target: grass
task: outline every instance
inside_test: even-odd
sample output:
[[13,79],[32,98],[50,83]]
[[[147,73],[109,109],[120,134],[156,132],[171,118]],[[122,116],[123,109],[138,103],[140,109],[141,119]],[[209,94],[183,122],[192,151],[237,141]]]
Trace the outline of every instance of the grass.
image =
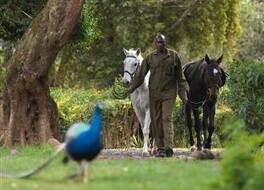
[[[62,156],[54,161],[50,166],[36,175],[29,179],[14,179],[0,178],[0,190],[57,190],[101,190],[122,189],[126,190],[143,189],[156,190],[160,189],[165,190],[175,190],[180,189],[189,190],[210,189],[210,184],[219,173],[219,163],[215,161],[191,161],[187,162],[181,161],[175,158],[165,159],[156,159],[128,160],[97,160],[93,162],[90,168],[90,180],[88,184],[85,184],[64,178],[75,171],[76,167],[75,163],[71,163],[67,165],[61,163]],[[40,147],[31,147],[17,148],[17,152],[15,156],[10,156],[10,150],[4,149],[0,151],[0,171],[17,172],[29,169],[45,160],[53,150],[48,146],[44,145]]]

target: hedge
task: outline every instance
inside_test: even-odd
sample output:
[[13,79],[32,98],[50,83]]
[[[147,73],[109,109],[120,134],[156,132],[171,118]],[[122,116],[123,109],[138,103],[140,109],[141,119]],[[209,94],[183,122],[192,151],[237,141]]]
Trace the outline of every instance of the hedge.
[[[103,140],[105,148],[124,148],[133,146],[138,147],[142,147],[142,140],[140,140],[139,125],[133,110],[129,99],[121,100],[113,99],[111,95],[111,89],[100,90],[94,89],[84,90],[86,89],[52,89],[51,93],[57,104],[59,112],[59,127],[61,132],[61,136],[64,136],[64,134],[67,129],[72,123],[80,121],[89,121],[93,107],[98,102],[103,101],[107,104],[107,108],[103,112]],[[186,147],[188,143],[188,131],[185,126],[183,117],[181,104],[178,98],[174,110],[173,119],[175,130],[175,146],[180,147]],[[224,138],[221,131],[221,127],[226,118],[231,117],[232,111],[226,106],[219,102],[216,115],[216,132],[213,138],[213,147],[220,147]]]
[[240,61],[236,61],[228,65],[228,70],[230,78],[228,83],[229,91],[228,97],[227,99],[228,103],[237,115],[245,121],[247,126],[247,129],[256,132],[260,132],[264,130],[264,62],[256,61],[246,61],[242,62]]

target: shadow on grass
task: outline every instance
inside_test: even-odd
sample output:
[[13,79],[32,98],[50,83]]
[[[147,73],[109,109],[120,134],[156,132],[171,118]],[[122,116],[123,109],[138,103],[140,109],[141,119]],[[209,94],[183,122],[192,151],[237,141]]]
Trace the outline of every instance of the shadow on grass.
[[[20,179],[21,181],[30,182],[30,181],[53,184],[61,184],[66,182],[64,181],[67,181],[75,183],[82,183],[82,181],[80,177],[79,176],[75,177],[64,176],[60,178],[47,178],[47,176],[35,176],[31,178],[21,179]],[[90,177],[89,182],[97,183],[104,182],[116,182],[120,180],[122,178],[123,181],[124,177],[125,176],[103,176],[101,177],[97,176],[92,178],[91,179]]]

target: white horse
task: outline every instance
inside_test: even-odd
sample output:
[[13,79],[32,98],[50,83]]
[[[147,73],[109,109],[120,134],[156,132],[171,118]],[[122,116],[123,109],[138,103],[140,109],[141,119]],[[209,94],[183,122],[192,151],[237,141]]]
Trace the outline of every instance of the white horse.
[[[140,123],[142,130],[144,138],[143,152],[143,156],[147,156],[149,155],[148,148],[149,141],[150,125],[150,118],[149,97],[149,89],[148,87],[150,72],[148,72],[143,83],[130,95],[132,104],[137,117]],[[134,76],[139,69],[140,66],[143,60],[140,49],[128,49],[130,50],[123,49],[125,56],[126,56],[123,62],[124,64],[124,72],[123,76],[122,81],[125,85],[129,85],[132,81]]]

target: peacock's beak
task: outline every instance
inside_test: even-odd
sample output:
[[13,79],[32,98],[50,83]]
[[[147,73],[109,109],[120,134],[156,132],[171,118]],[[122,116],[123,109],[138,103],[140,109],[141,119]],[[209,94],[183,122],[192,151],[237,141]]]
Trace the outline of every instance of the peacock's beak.
[[107,107],[106,103],[105,102],[101,102],[96,105],[101,109],[103,109]]

